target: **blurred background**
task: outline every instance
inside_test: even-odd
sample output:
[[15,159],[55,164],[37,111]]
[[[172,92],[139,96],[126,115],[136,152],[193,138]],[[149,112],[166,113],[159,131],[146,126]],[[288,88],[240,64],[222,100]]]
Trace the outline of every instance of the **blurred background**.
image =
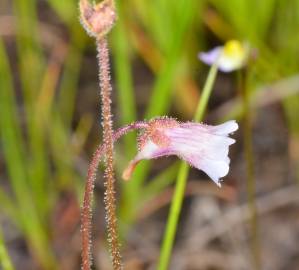
[[[135,120],[149,119],[158,115],[168,115],[183,120],[191,120],[209,69],[197,59],[198,51],[206,51],[232,38],[248,42],[252,48],[250,63],[240,72],[218,74],[205,120],[209,124],[216,124],[228,119],[237,119],[241,128],[232,136],[238,141],[230,148],[231,169],[221,190],[203,173],[192,169],[189,179],[170,269],[179,270],[220,269],[275,269],[292,270],[299,269],[299,194],[298,190],[299,168],[299,1],[269,0],[176,0],[129,0],[117,2],[118,21],[109,37],[111,50],[114,126],[116,128]],[[94,150],[101,141],[100,109],[95,42],[85,34],[78,20],[78,4],[76,0],[0,0],[0,232],[0,269],[8,270],[15,269],[80,269],[80,209],[88,164]],[[155,269],[178,168],[178,158],[165,158],[150,162],[142,161],[130,182],[123,183],[120,176],[123,169],[136,152],[136,134],[129,134],[116,145],[116,165],[119,218],[125,270]],[[94,248],[94,269],[111,269],[105,234],[102,170],[99,170],[95,193],[93,236]]]

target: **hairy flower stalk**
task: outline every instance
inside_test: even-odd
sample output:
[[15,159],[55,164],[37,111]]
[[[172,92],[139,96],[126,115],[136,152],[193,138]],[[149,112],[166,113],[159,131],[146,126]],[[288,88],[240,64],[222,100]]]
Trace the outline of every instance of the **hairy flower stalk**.
[[89,166],[85,188],[83,203],[81,214],[81,232],[82,254],[82,270],[90,270],[92,262],[91,247],[92,243],[91,236],[91,231],[92,209],[92,205],[94,185],[98,165],[102,157],[104,148],[103,145],[97,149]]
[[[92,205],[94,185],[96,177],[97,168],[105,153],[105,144],[101,144],[94,153],[93,158],[89,166],[85,188],[81,218],[81,230],[82,252],[82,269],[87,270],[91,269],[92,258],[91,253],[91,248],[92,244],[91,233],[92,209]],[[114,134],[112,138],[113,142],[114,142],[131,130],[146,128],[147,124],[143,122],[136,122],[129,125],[123,127],[117,130]]]
[[113,268],[116,270],[121,269],[121,258],[118,237],[116,210],[115,187],[115,180],[113,166],[113,135],[111,108],[111,90],[109,66],[109,57],[107,39],[103,38],[98,40],[97,41],[99,68],[100,72],[99,75],[101,91],[102,107],[103,140],[106,149],[105,154],[105,180],[104,184],[106,189],[104,199],[106,214],[106,218],[108,234],[108,241],[110,246],[112,258]]
[[[113,0],[105,0],[97,4],[92,5],[86,0],[81,0],[79,5],[82,24],[89,34],[96,39],[96,44],[98,53],[99,73],[99,77],[101,93],[102,113],[103,141],[105,152],[105,178],[104,185],[106,189],[104,198],[108,236],[108,241],[112,258],[112,262],[114,270],[122,269],[119,240],[118,242],[118,234],[116,210],[115,185],[115,180],[113,166],[113,133],[111,107],[111,93],[112,89],[110,81],[110,69],[108,45],[106,36],[113,26],[116,18],[115,6]],[[90,240],[91,200],[96,166],[97,168],[97,162],[92,161],[88,176],[89,181],[87,181],[86,192],[84,200],[82,219],[82,249],[83,270],[89,270],[91,265],[90,246],[89,242]],[[101,153],[97,152],[95,158]]]

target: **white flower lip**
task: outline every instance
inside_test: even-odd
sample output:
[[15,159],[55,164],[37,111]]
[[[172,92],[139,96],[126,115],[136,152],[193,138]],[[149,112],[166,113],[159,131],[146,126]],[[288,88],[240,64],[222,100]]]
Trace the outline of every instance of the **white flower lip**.
[[230,160],[228,156],[229,146],[236,141],[228,136],[230,134],[238,129],[238,125],[234,119],[220,125],[215,126],[211,126],[193,122],[180,123],[176,126],[163,128],[163,124],[161,121],[161,126],[158,133],[163,135],[167,139],[167,143],[162,143],[154,138],[149,137],[134,159],[133,159],[123,175],[125,179],[129,179],[131,174],[138,162],[144,159],[151,159],[171,155],[175,155],[186,161],[192,166],[203,171],[219,186],[221,186],[221,178],[227,175],[229,171],[229,166]]

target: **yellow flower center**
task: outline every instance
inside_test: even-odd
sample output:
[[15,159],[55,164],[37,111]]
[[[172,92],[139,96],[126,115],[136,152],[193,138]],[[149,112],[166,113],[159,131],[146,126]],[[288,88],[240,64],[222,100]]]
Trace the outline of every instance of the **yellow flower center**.
[[246,55],[246,51],[242,43],[236,40],[229,40],[231,41],[227,41],[224,46],[223,52],[226,57],[241,59],[244,59]]

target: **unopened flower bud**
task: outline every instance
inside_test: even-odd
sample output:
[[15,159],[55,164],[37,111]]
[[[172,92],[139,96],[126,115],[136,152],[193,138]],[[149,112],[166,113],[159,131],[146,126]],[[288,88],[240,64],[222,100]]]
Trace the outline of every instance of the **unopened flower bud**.
[[105,0],[99,3],[94,5],[90,4],[88,0],[81,0],[79,8],[80,8],[80,14],[81,22],[88,34],[89,34],[93,37],[100,39],[104,36],[110,31],[114,24],[116,19],[116,12],[114,2],[111,0]]

